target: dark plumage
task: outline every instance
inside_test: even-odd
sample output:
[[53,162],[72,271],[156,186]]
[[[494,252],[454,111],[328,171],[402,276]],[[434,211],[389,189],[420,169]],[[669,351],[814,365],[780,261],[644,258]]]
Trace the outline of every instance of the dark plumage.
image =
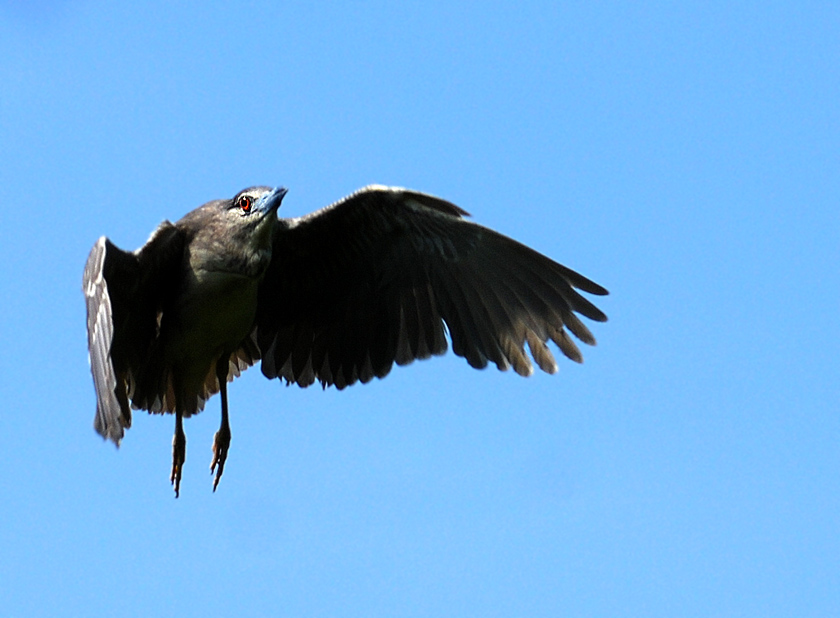
[[600,322],[607,317],[574,288],[596,295],[608,294],[601,286],[515,241],[463,218],[467,213],[451,203],[423,193],[371,185],[322,210],[300,218],[282,219],[276,215],[286,189],[249,188],[230,199],[207,202],[174,224],[164,221],[144,246],[134,252],[123,252],[103,236],[93,247],[85,267],[83,283],[87,304],[90,361],[97,397],[95,430],[118,445],[131,421],[131,408],[177,415],[171,480],[178,494],[186,443],[181,418],[200,412],[209,396],[222,391],[222,423],[214,442],[214,491],[222,474],[230,441],[226,383],[260,359],[263,375],[307,387],[316,381],[341,388],[387,375],[395,361],[399,365],[446,352],[448,330],[454,352],[479,369],[490,363],[526,376],[534,371],[524,345],[540,368],[552,374],[558,369],[546,342],[552,340],[568,358],[581,363],[581,353],[565,329],[592,346],[596,340],[575,313]]

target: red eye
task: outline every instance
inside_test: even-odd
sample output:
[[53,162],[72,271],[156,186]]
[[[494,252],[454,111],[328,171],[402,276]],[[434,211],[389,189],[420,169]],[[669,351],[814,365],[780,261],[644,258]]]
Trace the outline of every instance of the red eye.
[[245,213],[249,213],[251,209],[253,201],[251,197],[247,196],[241,196],[238,202],[238,207]]

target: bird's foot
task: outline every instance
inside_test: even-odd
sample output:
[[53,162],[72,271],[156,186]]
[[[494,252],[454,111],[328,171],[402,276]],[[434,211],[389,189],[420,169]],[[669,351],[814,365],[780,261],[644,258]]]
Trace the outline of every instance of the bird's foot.
[[176,498],[178,499],[183,465],[185,461],[186,441],[185,436],[176,434],[173,438],[173,458],[171,475],[170,480],[174,488]]
[[231,434],[229,428],[223,425],[215,434],[213,448],[213,457],[210,468],[211,474],[215,471],[215,476],[213,484],[213,491],[215,492],[222,475],[231,440]]

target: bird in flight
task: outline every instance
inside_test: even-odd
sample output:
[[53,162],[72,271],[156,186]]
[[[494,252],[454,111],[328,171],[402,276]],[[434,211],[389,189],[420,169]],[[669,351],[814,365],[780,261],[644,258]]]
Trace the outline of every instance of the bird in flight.
[[187,449],[182,419],[200,412],[211,395],[221,392],[221,425],[214,438],[211,472],[214,492],[223,473],[231,438],[226,384],[259,360],[263,375],[307,387],[314,383],[340,388],[386,376],[394,364],[403,365],[447,351],[447,331],[455,353],[477,369],[491,363],[527,377],[534,371],[524,345],[540,369],[553,374],[558,368],[546,342],[552,341],[567,358],[582,363],[582,355],[567,330],[583,343],[595,345],[595,338],[575,313],[595,321],[604,322],[607,316],[577,291],[606,296],[607,290],[584,276],[503,235],[465,219],[468,213],[451,203],[431,195],[400,188],[372,185],[305,217],[283,219],[276,215],[287,189],[252,186],[227,199],[207,202],[175,223],[163,221],[143,246],[132,252],[122,251],[103,235],[89,254],[83,275],[90,363],[97,399],[94,428],[118,446],[132,420],[131,408],[175,415],[171,480],[177,498]]

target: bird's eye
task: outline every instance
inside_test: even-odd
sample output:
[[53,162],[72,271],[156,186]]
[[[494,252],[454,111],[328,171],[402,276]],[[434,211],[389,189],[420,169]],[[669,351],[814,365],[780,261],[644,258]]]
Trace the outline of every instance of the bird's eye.
[[248,213],[251,211],[253,200],[250,196],[241,196],[238,201],[237,206],[241,209],[243,213]]

